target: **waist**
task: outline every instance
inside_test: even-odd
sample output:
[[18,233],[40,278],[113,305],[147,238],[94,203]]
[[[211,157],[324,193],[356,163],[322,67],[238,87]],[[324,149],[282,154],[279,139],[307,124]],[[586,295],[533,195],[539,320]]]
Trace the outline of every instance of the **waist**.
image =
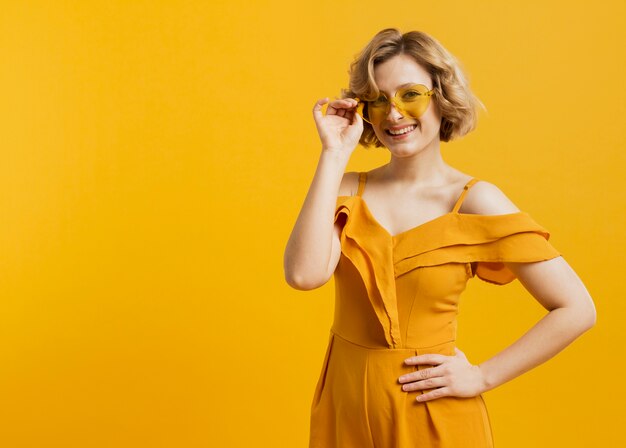
[[403,353],[411,355],[416,355],[432,353],[448,355],[455,355],[456,340],[451,340],[439,342],[432,344],[420,346],[416,346],[397,348],[393,348],[378,346],[371,346],[365,345],[357,341],[353,341],[342,335],[333,328],[330,329],[331,334],[340,341],[351,346],[354,350],[361,350],[371,352],[378,354],[394,354]]

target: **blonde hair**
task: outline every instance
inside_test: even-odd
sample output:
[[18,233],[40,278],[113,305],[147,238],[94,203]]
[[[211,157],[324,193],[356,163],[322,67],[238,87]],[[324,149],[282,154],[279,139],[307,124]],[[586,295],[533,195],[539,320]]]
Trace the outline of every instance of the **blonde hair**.
[[[465,135],[476,128],[477,120],[477,105],[486,110],[485,106],[470,90],[468,81],[462,69],[462,64],[434,38],[423,32],[414,31],[403,34],[396,28],[387,28],[376,34],[351,64],[349,74],[349,89],[342,90],[342,98],[375,99],[379,94],[379,90],[374,80],[374,67],[397,55],[406,54],[410,56],[430,74],[435,93],[431,99],[437,102],[441,115],[440,140],[446,142]],[[378,139],[371,125],[364,121],[364,130],[359,142],[364,146],[384,147]]]

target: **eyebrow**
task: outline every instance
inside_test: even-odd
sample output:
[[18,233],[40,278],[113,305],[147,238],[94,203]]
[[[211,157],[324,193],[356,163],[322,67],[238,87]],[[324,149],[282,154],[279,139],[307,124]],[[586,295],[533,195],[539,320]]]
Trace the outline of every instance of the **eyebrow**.
[[[417,84],[421,84],[423,83],[417,82],[407,82],[409,83],[405,83],[397,87],[396,91],[402,88]],[[388,92],[386,92],[381,89],[378,90],[383,93],[388,94]],[[426,84],[422,84],[425,85],[430,90],[433,88],[428,87]]]

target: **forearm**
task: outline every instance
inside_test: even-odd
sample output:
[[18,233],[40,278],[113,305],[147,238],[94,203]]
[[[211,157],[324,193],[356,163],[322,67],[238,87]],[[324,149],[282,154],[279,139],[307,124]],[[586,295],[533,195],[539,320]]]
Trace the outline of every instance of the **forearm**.
[[584,311],[578,307],[565,307],[552,310],[514,343],[491,358],[479,364],[485,380],[485,391],[492,389],[526,372],[548,360],[562,350],[591,327],[585,317]]
[[310,187],[285,249],[284,260],[285,277],[290,284],[316,284],[325,276],[331,254],[332,236],[334,224],[334,214],[338,192],[348,159],[344,156],[334,152],[323,150]]

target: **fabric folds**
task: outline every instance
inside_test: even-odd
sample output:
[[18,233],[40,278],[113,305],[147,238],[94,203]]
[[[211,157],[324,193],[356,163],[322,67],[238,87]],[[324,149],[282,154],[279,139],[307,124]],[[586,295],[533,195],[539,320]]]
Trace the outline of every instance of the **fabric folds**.
[[[334,221],[343,213],[348,217],[342,232],[342,250],[368,278],[368,291],[378,289],[378,302],[387,297],[392,303],[394,283],[388,284],[389,278],[397,278],[413,269],[447,263],[476,263],[474,275],[487,282],[502,285],[515,280],[515,274],[506,267],[505,262],[536,262],[554,258],[561,255],[549,242],[550,233],[531,218],[528,213],[522,211],[503,215],[484,215],[449,213],[395,236],[391,235],[375,221],[359,196],[339,196]],[[384,310],[387,315],[392,312],[383,301],[375,306],[377,312]],[[362,213],[362,219],[350,219],[350,213]],[[391,277],[386,276],[389,269],[394,270]],[[378,260],[379,266],[372,260]]]
[[414,399],[429,390],[405,391],[397,379],[402,375],[429,368],[429,364],[409,365],[404,361],[411,356],[429,354],[452,356],[457,348],[457,319],[460,298],[470,277],[476,276],[485,281],[500,285],[513,281],[516,275],[506,267],[508,262],[534,262],[559,257],[559,253],[548,241],[550,234],[525,212],[489,216],[458,213],[468,190],[479,179],[473,178],[467,182],[451,212],[394,235],[387,231],[377,220],[362,197],[367,174],[363,172],[359,174],[359,186],[355,196],[338,196],[336,204],[334,224],[340,226],[341,256],[335,270],[335,314],[327,350],[312,404],[310,448],[379,447],[414,446],[448,448],[493,448],[493,434],[483,397],[443,397],[420,403]]
[[449,214],[442,217],[437,227],[433,226],[425,227],[422,232],[411,232],[403,236],[394,255],[395,276],[399,276],[413,269],[425,266],[432,266],[451,262],[462,263],[476,263],[475,275],[485,281],[499,285],[513,281],[516,277],[512,271],[506,267],[505,262],[536,262],[554,258],[561,255],[548,241],[550,235],[548,231],[537,223],[524,211],[509,214],[497,215]]
[[341,234],[341,241],[342,251],[358,270],[362,277],[372,306],[383,328],[387,342],[390,348],[398,348],[401,343],[395,291],[395,280],[391,247],[380,236],[369,232],[364,228],[360,228],[364,224],[360,221],[350,219],[350,215],[355,212],[355,202],[354,197],[341,197],[345,199],[337,208],[335,215],[335,223],[342,213],[346,215],[347,219]]

